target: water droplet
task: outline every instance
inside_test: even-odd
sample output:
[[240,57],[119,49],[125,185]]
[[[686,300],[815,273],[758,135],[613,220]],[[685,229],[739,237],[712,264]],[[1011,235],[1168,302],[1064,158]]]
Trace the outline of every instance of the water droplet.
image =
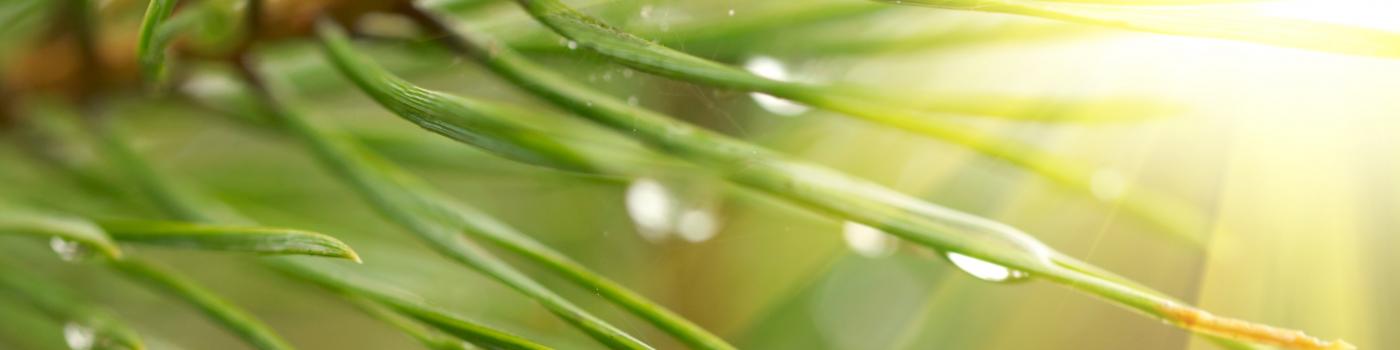
[[611,81],[612,77],[612,76],[611,72],[605,72],[602,76],[603,80],[606,81]]
[[569,50],[573,50],[577,49],[578,45],[577,42],[576,42],[572,40],[568,40],[566,44],[566,45]]
[[[783,63],[775,59],[768,57],[758,56],[745,62],[744,68],[754,74],[770,79],[782,81],[789,81],[788,72]],[[760,93],[750,93],[751,98],[762,108],[774,114],[788,116],[797,115],[807,111],[808,107],[791,101]]]
[[745,65],[745,69],[757,75],[767,78],[776,80],[787,81],[789,77],[785,65],[776,59],[770,57],[758,56],[746,61]]
[[848,221],[843,224],[843,236],[848,247],[858,254],[867,257],[880,257],[889,255],[894,251],[898,243],[898,239],[880,230],[857,222]]
[[640,16],[645,19],[650,19],[652,13],[654,9],[655,8],[651,5],[645,5],[641,7],[640,12]]
[[671,176],[662,178],[637,178],[629,184],[625,194],[626,209],[641,236],[650,242],[660,242],[670,238],[674,238],[693,243],[703,242],[712,239],[719,231],[722,225],[720,217],[717,210],[718,206],[711,195],[713,188],[702,178],[693,178],[685,176]]
[[[947,230],[958,233],[963,238],[964,244],[991,252],[1004,252],[1003,257],[1020,266],[1041,266],[1051,264],[1055,251],[1024,232],[1007,224],[911,198],[895,192],[877,188],[869,188],[874,195],[887,197],[891,200],[903,203],[902,207],[908,212],[912,214],[936,219]],[[1024,271],[1019,271],[958,252],[944,251],[940,253],[958,268],[980,279],[991,281],[1007,281],[1029,277]]]
[[194,75],[179,86],[181,91],[185,93],[196,96],[213,96],[227,93],[231,91],[235,91],[239,88],[237,82],[222,76],[205,74],[203,75]]
[[1005,282],[1024,279],[1030,275],[1022,271],[1012,269],[987,261],[954,252],[949,252],[944,255],[950,262],[960,270],[974,277],[985,281],[996,282]]
[[1102,200],[1113,200],[1121,198],[1127,188],[1128,183],[1122,173],[1116,170],[1106,168],[1095,171],[1090,180],[1090,189],[1094,196]]
[[50,239],[49,246],[56,253],[61,260],[68,262],[74,262],[79,261],[88,256],[90,252],[87,246],[79,242],[55,236]]
[[677,233],[683,239],[690,242],[695,243],[706,241],[714,237],[718,230],[718,223],[714,215],[711,211],[699,209],[691,209],[686,211],[680,216],[677,225]]
[[733,9],[729,9],[727,14],[729,15],[727,16],[734,16],[735,14],[735,10]]
[[646,239],[653,242],[663,240],[670,230],[675,210],[675,202],[666,187],[656,180],[647,178],[641,178],[632,182],[626,190],[625,201],[627,212],[637,227],[640,234]]
[[93,349],[97,342],[97,334],[93,328],[74,322],[69,322],[64,325],[62,330],[64,339],[69,348],[76,350],[86,350]]
[[632,106],[636,106],[639,104],[639,100],[637,96],[633,95],[634,96],[629,96],[627,99],[627,103]]

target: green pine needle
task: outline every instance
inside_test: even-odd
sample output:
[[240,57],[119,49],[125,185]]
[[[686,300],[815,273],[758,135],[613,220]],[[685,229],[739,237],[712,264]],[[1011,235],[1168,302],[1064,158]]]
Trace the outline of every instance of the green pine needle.
[[134,259],[114,260],[109,265],[115,270],[121,272],[133,280],[182,300],[198,309],[211,319],[216,321],[228,330],[232,331],[255,348],[263,350],[289,350],[294,348],[256,318],[208,290],[166,268],[147,262]]
[[[386,290],[325,268],[318,268],[310,264],[291,259],[273,259],[274,264],[279,270],[337,292],[345,294],[368,310],[378,310],[377,306],[365,302],[364,300],[383,305],[417,321],[466,341],[488,348],[497,349],[539,350],[549,348],[526,339],[459,317],[425,304],[413,296]],[[430,344],[445,344],[449,348],[453,343],[444,341],[417,329],[418,324],[398,322],[396,315],[380,312],[370,312],[377,317],[391,319],[399,328],[415,330],[408,333]],[[459,350],[461,344],[457,342]]]
[[123,221],[101,221],[99,226],[117,241],[204,250],[246,252],[274,255],[309,255],[340,258],[360,262],[360,258],[349,246],[337,239],[320,233],[286,228],[236,226],[224,226],[171,222]]
[[[914,243],[995,263],[1096,295],[1143,314],[1200,334],[1271,344],[1286,339],[1331,344],[1284,330],[1268,334],[1276,338],[1257,338],[1248,330],[1264,327],[1241,321],[1216,317],[1057,252],[1023,232],[1003,224],[932,204],[863,180],[857,179],[825,168],[792,160],[786,156],[679,122],[596,91],[536,65],[477,33],[449,32],[447,44],[467,54],[512,83],[568,110],[642,141],[666,153],[720,171],[733,182],[818,211],[875,227]],[[386,74],[353,51],[340,28],[324,22],[319,29],[328,57],[348,76]],[[1218,322],[1235,327],[1209,327]],[[1240,343],[1220,339],[1227,344]]]
[[[483,273],[535,300],[552,312],[605,345],[618,349],[650,349],[647,345],[575,305],[493,255],[483,247],[465,238],[462,234],[496,236],[517,234],[509,226],[471,208],[451,203],[437,194],[429,192],[419,180],[401,172],[387,162],[372,156],[343,140],[335,140],[323,134],[307,123],[300,115],[272,97],[269,91],[261,91],[269,109],[292,132],[300,138],[319,160],[350,184],[372,206],[387,218],[404,227],[446,256]],[[524,141],[513,147],[542,146],[534,152],[547,152],[558,149],[547,143]],[[491,141],[505,144],[533,138],[500,138]]]
[[[1206,218],[1182,200],[1146,189],[1136,188],[1126,191],[1129,195],[1119,198],[1100,198],[1093,195],[1090,172],[1078,165],[1057,158],[1024,144],[982,134],[974,129],[930,115],[924,115],[907,102],[893,102],[890,98],[845,87],[808,85],[774,80],[677,51],[620,31],[596,19],[583,14],[555,0],[518,0],[520,4],[540,21],[582,47],[634,68],[684,80],[724,87],[758,91],[930,136],[962,146],[1038,174],[1056,184],[1109,205],[1120,205],[1125,212],[1158,227],[1162,233],[1198,246],[1202,245]],[[964,95],[960,96],[934,96],[927,98],[904,96],[896,101],[929,101],[930,108],[946,112],[964,114],[1027,115],[1018,111],[1025,106],[1037,106],[1043,110],[1096,110],[1107,115],[1134,118],[1144,111],[1163,110],[1151,101],[1124,99],[1096,101],[1092,107],[1078,102],[1048,101],[1035,102],[1003,96]]]
[[132,328],[103,308],[79,296],[75,291],[53,282],[49,279],[32,274],[0,262],[0,295],[11,295],[36,308],[47,317],[68,327],[78,327],[92,330],[91,344],[100,348],[142,350],[146,348],[145,344]]
[[93,222],[79,218],[56,214],[44,213],[4,205],[0,205],[0,234],[18,234],[38,236],[45,238],[62,239],[79,243],[86,247],[92,248],[104,256],[111,259],[118,259],[123,256],[122,252],[109,235],[103,229]]
[[[686,343],[703,349],[728,349],[733,347],[720,338],[640,295],[591,271],[581,264],[498,221],[463,204],[448,202],[444,196],[432,192],[418,180],[343,139],[338,139],[313,127],[298,114],[285,108],[273,108],[294,135],[306,142],[317,155],[341,176],[352,183],[378,207],[412,228],[445,225],[500,246],[540,264],[640,316]],[[469,100],[455,98],[419,88],[391,76],[367,74],[351,77],[373,87],[364,90],[408,120],[459,141],[485,148],[509,158],[571,170],[587,171],[601,167],[611,167],[599,161],[585,160],[571,149],[542,134],[520,132],[524,127],[511,124],[511,110]],[[534,289],[532,282],[515,288]],[[387,208],[390,204],[402,208]],[[429,239],[436,243],[440,238]]]
[[146,81],[154,86],[160,85],[165,76],[166,45],[170,42],[168,35],[159,35],[159,30],[165,21],[173,12],[178,0],[150,0],[140,27],[137,48],[137,54],[142,74]]
[[1158,2],[1138,3],[1122,0],[1088,0],[1066,1],[1028,0],[876,0],[888,3],[961,10],[1002,13],[1037,17],[1105,27],[1163,34],[1223,39],[1302,49],[1353,55],[1400,58],[1400,33],[1362,27],[1275,16],[1252,11],[1248,8],[1230,7],[1228,3],[1249,2],[1237,0],[1184,0],[1175,2],[1200,5],[1196,6],[1148,6]]

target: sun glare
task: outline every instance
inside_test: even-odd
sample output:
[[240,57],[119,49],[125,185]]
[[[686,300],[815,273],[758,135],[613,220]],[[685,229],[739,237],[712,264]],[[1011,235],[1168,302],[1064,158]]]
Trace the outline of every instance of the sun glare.
[[1400,3],[1392,0],[1292,0],[1288,1],[1268,2],[1255,5],[1267,13],[1286,17],[1307,19],[1331,23],[1352,25],[1400,32],[1400,21],[1395,20],[1400,13]]

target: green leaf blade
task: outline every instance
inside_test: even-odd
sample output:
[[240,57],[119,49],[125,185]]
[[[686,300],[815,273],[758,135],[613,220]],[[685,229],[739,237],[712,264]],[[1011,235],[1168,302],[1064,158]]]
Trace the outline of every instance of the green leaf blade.
[[246,252],[275,255],[308,255],[339,258],[360,262],[358,254],[346,244],[330,236],[314,232],[285,228],[211,225],[171,222],[130,221],[104,221],[99,225],[114,238],[119,241],[145,244],[206,250]]
[[888,3],[960,10],[991,12],[1037,17],[1112,28],[1172,35],[1221,39],[1342,54],[1400,59],[1400,33],[1357,26],[1323,22],[1265,14],[1247,9],[1219,6],[1148,6],[1115,1],[968,0],[876,0]]
[[[1204,216],[1187,209],[1175,211],[1186,215],[1175,215],[1159,212],[1159,208],[1175,209],[1191,207],[1174,197],[1154,193],[1122,199],[1105,199],[1093,195],[1089,172],[1079,165],[1063,161],[1027,145],[1008,140],[983,136],[975,128],[945,120],[948,114],[1018,116],[1040,121],[1083,121],[1075,112],[1100,111],[1091,115],[1113,115],[1119,120],[1140,120],[1173,113],[1180,109],[1163,103],[1143,99],[1119,98],[1085,101],[1047,101],[991,95],[951,95],[934,97],[932,102],[906,102],[927,100],[921,97],[880,94],[847,86],[822,86],[784,82],[767,78],[668,48],[615,29],[556,0],[517,0],[531,15],[560,34],[591,50],[629,66],[665,76],[723,87],[759,91],[942,140],[1027,170],[1075,192],[1108,205],[1122,204],[1126,212],[1159,228],[1161,233],[1197,247],[1202,246]],[[936,110],[944,115],[929,115],[920,110]],[[1168,217],[1182,218],[1185,222],[1165,221]]]
[[[294,348],[261,321],[222,297],[174,271],[139,259],[129,258],[109,261],[109,267],[136,282],[181,300],[199,310],[207,317],[258,350],[289,350]],[[197,200],[176,189],[174,183],[160,176],[142,157],[133,150],[128,139],[111,125],[94,124],[87,125],[86,131],[100,142],[103,156],[115,158],[118,170],[146,196],[156,201],[167,215],[193,221],[209,221],[218,214],[230,216],[235,220],[243,220],[234,213],[223,211],[228,208],[206,201]]]
[[273,265],[282,271],[334,291],[348,295],[354,298],[362,298],[384,306],[427,325],[472,343],[493,348],[524,350],[550,349],[545,346],[503,331],[465,319],[421,302],[414,296],[382,289],[360,282],[339,272],[290,259],[273,259]]
[[365,297],[342,292],[350,302],[367,314],[389,325],[410,336],[429,349],[440,350],[464,350],[464,340],[440,331],[440,330],[420,323],[415,319],[398,313]]
[[[1345,344],[1298,336],[1301,332],[1278,332],[1276,337],[1266,339],[1255,337],[1248,332],[1263,326],[1238,320],[1215,317],[1216,325],[1234,325],[1216,328],[1194,325],[1180,310],[1204,311],[1187,306],[1158,292],[1123,282],[1118,278],[1055,251],[1015,228],[993,221],[939,206],[838,172],[792,160],[774,152],[676,121],[651,111],[635,107],[536,65],[477,33],[456,32],[439,23],[428,25],[449,41],[448,45],[479,61],[495,73],[522,88],[588,119],[640,140],[663,152],[718,170],[734,182],[804,206],[810,209],[875,227],[910,241],[946,252],[954,252],[1025,272],[1101,297],[1129,309],[1203,335],[1224,337],[1227,344],[1245,346],[1238,341],[1306,348]],[[344,34],[336,28],[322,25],[320,34],[327,52],[342,70],[356,69],[349,57],[354,55]]]
[[[519,232],[480,215],[471,215],[471,220],[485,222],[476,226],[481,229],[467,231],[544,265],[586,288],[597,291],[603,297],[621,306],[690,345],[707,349],[732,349],[733,346],[695,324],[636,293],[587,269],[582,265]],[[453,120],[455,113],[467,113],[483,118],[506,120],[500,110],[466,99],[421,89],[392,76],[360,57],[347,54],[332,56],[349,78],[379,102],[409,121],[420,123],[418,119]],[[450,137],[455,134],[470,132],[470,125],[438,122],[461,130],[437,130],[438,133]],[[410,113],[391,107],[406,103],[415,103],[436,106],[432,109],[416,110]],[[393,93],[382,86],[390,82],[401,92]],[[303,132],[305,138],[325,138],[308,132]],[[524,147],[538,149],[551,153],[551,149],[540,149],[537,145]],[[427,97],[434,100],[419,100]],[[320,149],[329,147],[312,147]]]
[[[1024,110],[966,100],[952,102],[910,103],[927,99],[904,92],[874,91],[862,87],[798,83],[771,79],[740,69],[678,51],[623,31],[582,13],[556,0],[516,0],[532,16],[561,35],[572,40],[582,47],[634,68],[663,76],[721,87],[762,92],[821,108],[904,128],[926,123],[949,114],[983,117],[1021,119],[1025,115]],[[1060,119],[1043,119],[1039,121],[1081,122],[1086,121],[1100,122],[1137,120],[1168,115],[1165,109],[1154,113],[1137,113],[1130,115],[1099,113]],[[1091,110],[1122,103],[1131,99],[1114,98],[1107,101],[1063,99],[1044,101],[1067,112]],[[960,96],[937,96],[936,99],[956,99]],[[1019,97],[1007,97],[1011,100],[1026,100]]]
[[[387,108],[424,129],[437,133],[448,135],[453,139],[490,150],[495,154],[526,163],[567,170],[590,172],[594,169],[593,163],[584,156],[574,152],[572,148],[540,135],[538,131],[527,126],[506,120],[484,117],[477,110],[493,108],[485,105],[477,105],[472,108],[464,108],[465,101],[414,86],[398,78],[383,72],[370,72],[375,74],[363,74],[348,76],[359,86],[367,87],[364,91]],[[451,115],[451,118],[430,118],[426,115]],[[515,146],[522,144],[530,147]]]
[[109,235],[93,222],[79,218],[39,212],[5,206],[0,206],[0,234],[19,234],[59,238],[80,243],[87,247],[91,247],[107,258],[120,259],[123,255],[120,249]]
[[0,294],[10,294],[41,311],[45,316],[57,322],[92,328],[98,343],[105,342],[117,349],[145,350],[146,346],[137,333],[123,321],[117,318],[108,310],[81,297],[73,290],[46,279],[15,268],[6,264],[0,264]]
[[290,350],[294,348],[259,320],[221,297],[175,272],[148,262],[132,259],[113,261],[110,265],[116,270],[123,273],[134,281],[141,283],[182,300],[198,309],[208,317],[234,333],[255,348],[262,350]]
[[165,71],[166,47],[169,41],[166,35],[160,35],[159,31],[165,21],[173,12],[178,0],[150,0],[139,30],[137,49],[138,62],[140,63],[142,76],[148,83],[159,84],[163,77]]
[[[569,301],[492,254],[483,247],[463,236],[511,229],[506,225],[472,208],[454,204],[428,189],[422,181],[403,172],[382,159],[372,156],[346,140],[333,138],[314,127],[296,111],[283,104],[268,91],[263,90],[260,95],[273,115],[291,132],[303,140],[306,146],[324,165],[346,181],[376,210],[389,220],[405,228],[445,256],[484,274],[538,302],[551,312],[606,346],[617,349],[652,349],[648,345]],[[552,152],[547,143],[535,143],[505,136],[488,140],[494,144],[510,144],[505,150],[524,149],[546,153]],[[262,81],[250,77],[249,81]],[[498,152],[502,149],[488,148]]]

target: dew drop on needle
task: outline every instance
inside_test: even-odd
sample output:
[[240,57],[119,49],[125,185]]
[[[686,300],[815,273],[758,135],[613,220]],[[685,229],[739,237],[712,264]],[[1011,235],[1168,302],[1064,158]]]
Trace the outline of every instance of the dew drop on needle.
[[[786,67],[782,62],[770,57],[758,56],[745,62],[744,68],[753,74],[778,81],[791,81]],[[763,109],[771,113],[784,116],[793,116],[806,112],[808,107],[788,100],[761,93],[750,93],[750,97]]]
[[89,253],[89,249],[82,243],[64,238],[55,236],[50,238],[49,245],[51,250],[55,252],[61,260],[68,262],[73,262],[78,261],[86,257]]
[[846,221],[843,225],[843,237],[848,247],[854,252],[862,256],[869,257],[881,257],[889,255],[894,251],[897,246],[898,242],[897,238],[875,228],[859,223],[851,221]]
[[86,350],[93,349],[97,343],[97,334],[93,328],[74,322],[69,322],[64,325],[62,330],[65,343],[70,349],[77,350]]
[[1006,282],[1023,279],[1030,275],[1022,271],[1011,269],[1004,266],[962,254],[953,252],[949,252],[944,255],[956,268],[974,277],[985,281],[994,282]]

